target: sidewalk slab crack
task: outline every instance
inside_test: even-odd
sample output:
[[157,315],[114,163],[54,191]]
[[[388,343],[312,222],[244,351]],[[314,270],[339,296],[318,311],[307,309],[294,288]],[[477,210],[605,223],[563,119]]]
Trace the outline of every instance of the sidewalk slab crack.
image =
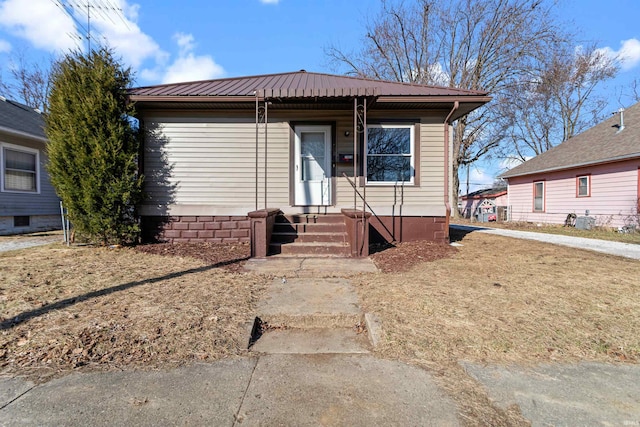
[[252,383],[253,377],[258,364],[260,360],[260,357],[257,357],[250,376],[248,382],[237,410],[234,415],[234,419],[231,427],[235,427],[239,424],[243,422],[243,418],[240,414],[246,397],[249,389]]

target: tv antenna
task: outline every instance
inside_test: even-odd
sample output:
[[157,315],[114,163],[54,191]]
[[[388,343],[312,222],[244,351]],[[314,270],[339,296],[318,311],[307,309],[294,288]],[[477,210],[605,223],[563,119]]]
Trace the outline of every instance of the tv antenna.
[[[94,28],[92,30],[92,18],[97,18],[104,22],[109,22],[113,25],[117,25],[118,20],[124,24],[127,29],[129,29],[128,23],[124,16],[122,8],[117,7],[112,0],[51,0],[53,3],[72,19],[81,35],[80,39],[86,39],[87,43],[87,54],[92,51],[91,45],[93,40],[100,44],[100,40],[108,40],[101,32]],[[78,38],[77,34],[69,34],[74,38]]]

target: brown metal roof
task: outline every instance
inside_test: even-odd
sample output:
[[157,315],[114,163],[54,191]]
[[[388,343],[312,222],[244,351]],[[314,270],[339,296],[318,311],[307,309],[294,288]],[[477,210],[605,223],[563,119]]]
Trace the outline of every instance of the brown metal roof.
[[624,110],[624,129],[619,132],[620,115],[616,114],[599,124],[514,168],[502,174],[501,178],[508,178],[574,168],[597,164],[619,161],[634,158],[640,158],[640,102]]
[[302,70],[297,72],[191,82],[168,84],[135,88],[129,90],[129,94],[133,100],[148,99],[154,97],[251,97],[286,98],[325,97],[380,96],[411,97],[486,97],[486,92],[376,80],[362,78],[307,72]]
[[141,109],[205,109],[254,108],[256,97],[275,101],[269,108],[282,109],[299,109],[303,108],[324,109],[338,109],[338,103],[345,108],[352,108],[352,97],[370,97],[376,100],[369,108],[392,109],[428,110],[439,109],[451,111],[456,101],[459,105],[449,119],[453,121],[488,102],[492,99],[484,92],[434,86],[412,84],[307,72],[303,70],[297,72],[169,84],[129,89],[129,97]]

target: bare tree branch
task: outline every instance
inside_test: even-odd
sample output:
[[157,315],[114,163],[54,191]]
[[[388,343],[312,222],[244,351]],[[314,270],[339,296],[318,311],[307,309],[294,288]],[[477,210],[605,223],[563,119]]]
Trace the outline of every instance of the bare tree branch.
[[0,82],[0,89],[7,97],[25,104],[33,108],[46,112],[48,104],[48,96],[50,88],[51,74],[51,63],[40,63],[27,61],[26,56],[24,52],[16,52],[10,59],[8,66],[9,80]]
[[615,64],[605,62],[607,57],[590,47],[574,53],[571,41],[574,37],[553,14],[555,0],[383,0],[380,13],[369,21],[361,50],[348,54],[332,46],[325,52],[335,66],[346,66],[350,73],[391,80],[430,84],[444,84],[457,88],[488,91],[494,98],[493,102],[458,120],[454,127],[453,155],[454,189],[458,189],[458,167],[472,163],[502,148],[508,155],[523,158],[551,147],[560,130],[566,130],[559,139],[581,130],[597,111],[598,101],[593,98],[593,89],[617,71]]

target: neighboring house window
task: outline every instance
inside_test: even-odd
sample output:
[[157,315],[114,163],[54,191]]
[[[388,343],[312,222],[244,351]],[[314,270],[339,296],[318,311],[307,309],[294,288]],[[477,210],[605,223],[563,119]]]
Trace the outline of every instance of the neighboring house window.
[[589,174],[584,176],[578,176],[577,179],[577,197],[588,197],[590,196],[591,186],[590,187],[591,182]]
[[377,125],[369,125],[367,129],[366,168],[367,184],[394,184],[398,183],[413,184],[415,175],[414,132],[414,126],[407,124],[381,124]]
[[545,208],[545,184],[542,180],[538,182],[534,182],[534,212],[544,212]]
[[28,192],[37,193],[39,190],[39,178],[38,174],[39,156],[38,150],[6,144],[2,148],[2,190],[12,192]]
[[28,227],[30,224],[30,217],[28,216],[14,216],[14,227]]

